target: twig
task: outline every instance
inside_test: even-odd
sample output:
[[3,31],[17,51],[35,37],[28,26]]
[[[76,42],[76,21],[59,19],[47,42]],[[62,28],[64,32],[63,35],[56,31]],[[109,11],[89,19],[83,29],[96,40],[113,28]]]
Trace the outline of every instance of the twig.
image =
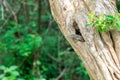
[[2,11],[1,17],[2,15],[2,20],[4,20],[4,9],[2,5],[1,6],[1,13]]
[[53,60],[59,63],[61,62],[54,57],[48,53],[46,53],[47,56]]
[[66,68],[64,68],[61,73],[60,73],[56,79],[56,80],[60,80],[60,79],[64,74],[66,70]]

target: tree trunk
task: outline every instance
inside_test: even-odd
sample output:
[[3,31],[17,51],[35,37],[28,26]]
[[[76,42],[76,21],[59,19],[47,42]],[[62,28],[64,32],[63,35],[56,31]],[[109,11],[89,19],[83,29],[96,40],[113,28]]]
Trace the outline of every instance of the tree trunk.
[[[86,27],[86,23],[88,22],[88,14],[92,12],[96,12],[96,16],[98,16],[102,13],[104,13],[106,15],[110,14],[114,14],[118,11],[116,11],[116,7],[115,0],[49,0],[52,13],[53,16],[59,26],[60,29],[65,37],[69,42],[74,49],[78,55],[82,60],[89,74],[91,80],[120,80],[120,32],[119,32],[116,30],[112,30],[108,32],[99,33],[97,30],[92,27]],[[83,37],[84,41],[83,40],[81,41],[75,37],[75,35]],[[74,35],[70,35],[73,34],[75,34]]]

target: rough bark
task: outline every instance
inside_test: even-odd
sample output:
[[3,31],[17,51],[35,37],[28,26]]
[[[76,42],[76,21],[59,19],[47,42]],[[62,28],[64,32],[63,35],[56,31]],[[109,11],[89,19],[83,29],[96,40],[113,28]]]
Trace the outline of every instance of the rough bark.
[[[96,12],[96,16],[98,16],[102,13],[104,13],[106,15],[110,14],[114,14],[117,12],[116,9],[115,0],[49,0],[52,13],[53,16],[59,26],[60,29],[65,37],[69,42],[74,49],[78,55],[82,60],[89,74],[91,80],[120,80],[120,32],[119,32],[116,30],[112,30],[108,32],[104,32],[100,34],[97,30],[92,27],[86,27],[86,23],[88,22],[88,14],[92,12]],[[75,34],[80,35],[84,38],[85,42],[75,39],[69,37],[67,36],[71,34]]]

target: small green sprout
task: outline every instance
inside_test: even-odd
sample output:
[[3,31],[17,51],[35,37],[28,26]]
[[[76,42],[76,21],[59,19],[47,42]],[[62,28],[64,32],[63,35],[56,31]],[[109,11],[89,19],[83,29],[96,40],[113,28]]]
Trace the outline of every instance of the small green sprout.
[[120,31],[120,14],[119,13],[114,15],[109,15],[101,14],[99,17],[94,14],[96,13],[91,13],[88,15],[89,21],[86,25],[87,26],[92,26],[96,28],[100,33],[104,31],[109,31],[113,29],[118,29],[116,30]]

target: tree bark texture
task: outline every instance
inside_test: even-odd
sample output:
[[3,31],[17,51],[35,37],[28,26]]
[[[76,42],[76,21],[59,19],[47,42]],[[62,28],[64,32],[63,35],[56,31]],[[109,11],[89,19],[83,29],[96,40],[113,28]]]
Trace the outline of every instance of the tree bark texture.
[[[49,0],[52,14],[58,25],[60,29],[65,37],[69,42],[78,55],[82,60],[89,74],[91,80],[120,80],[120,32],[119,32],[116,30],[112,30],[108,32],[99,33],[94,27],[87,27],[86,25],[89,20],[88,18],[88,14],[92,13],[90,12],[95,12],[97,17],[98,16],[104,13],[105,15],[112,14],[117,14],[115,0]],[[74,39],[67,36],[71,34],[75,34],[80,35],[83,37],[84,41],[85,42],[77,40],[79,39]]]

